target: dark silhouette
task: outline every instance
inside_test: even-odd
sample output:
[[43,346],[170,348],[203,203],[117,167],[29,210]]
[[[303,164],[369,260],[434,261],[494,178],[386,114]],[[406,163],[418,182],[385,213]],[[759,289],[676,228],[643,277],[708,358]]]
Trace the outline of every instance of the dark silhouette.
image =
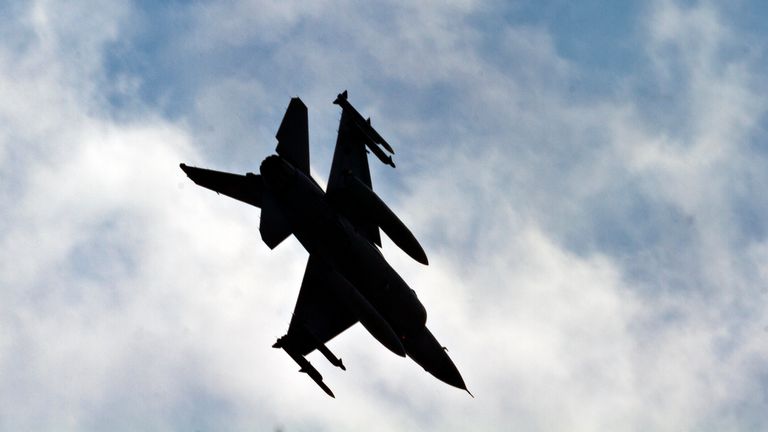
[[275,155],[268,156],[261,164],[260,174],[239,175],[180,165],[182,170],[198,185],[261,208],[260,234],[267,247],[274,248],[292,233],[310,254],[296,305],[288,330],[272,347],[283,349],[328,395],[335,397],[319,373],[304,356],[317,349],[334,365],[345,370],[343,363],[326,347],[325,343],[359,321],[374,338],[395,354],[409,357],[443,382],[468,391],[461,375],[443,347],[426,327],[426,311],[414,292],[390,266],[376,246],[381,246],[379,227],[405,252],[420,263],[428,264],[424,250],[410,231],[372,190],[366,147],[384,163],[394,167],[393,159],[384,152],[394,153],[392,148],[350,104],[345,90],[333,103],[343,107],[327,190],[323,191],[309,174],[307,108],[299,98],[292,98],[276,135],[278,142]]

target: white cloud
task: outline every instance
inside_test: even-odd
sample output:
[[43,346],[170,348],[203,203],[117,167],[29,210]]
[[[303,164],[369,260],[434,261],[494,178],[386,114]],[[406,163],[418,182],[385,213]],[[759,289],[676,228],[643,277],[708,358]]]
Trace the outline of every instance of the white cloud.
[[[106,112],[104,51],[139,14],[90,2],[62,11],[54,3],[38,2],[23,11],[15,40],[0,47],[0,215],[0,429],[246,429],[261,428],[357,430],[428,429],[622,430],[744,429],[764,424],[767,243],[759,228],[737,221],[743,205],[759,214],[768,207],[749,184],[765,185],[764,158],[751,146],[765,112],[756,60],[739,54],[738,35],[712,6],[655,2],[646,18],[648,70],[627,78],[627,88],[605,100],[574,100],[567,87],[579,69],[558,56],[554,36],[538,26],[508,26],[490,48],[482,27],[466,19],[483,5],[456,3],[443,8],[406,4],[368,9],[232,2],[223,5],[199,4],[183,10],[196,28],[171,36],[208,64],[242,46],[272,47],[267,68],[244,76],[195,75],[192,103],[174,123],[137,101],[130,121],[116,121]],[[312,357],[339,397],[329,400],[270,344],[288,326],[306,255],[294,241],[268,252],[257,235],[258,211],[195,187],[176,166],[182,160],[204,165],[209,151],[198,143],[269,139],[278,123],[292,70],[301,78],[296,86],[309,106],[312,141],[332,142],[338,114],[328,103],[341,87],[358,88],[360,110],[372,114],[383,135],[395,136],[400,164],[396,172],[373,169],[377,187],[426,245],[432,266],[420,267],[385,243],[385,253],[419,294],[430,313],[428,325],[449,349],[477,400],[443,385],[409,361],[390,356],[359,327],[330,344],[350,370],[331,370],[319,356]],[[672,107],[634,97],[638,80],[677,100]],[[222,160],[233,153],[233,164],[249,165],[243,148],[228,144],[214,150]],[[141,88],[143,77],[124,72],[115,86],[125,93]],[[315,168],[329,163],[329,144],[313,154]],[[243,143],[257,160],[270,143]],[[655,108],[673,118],[663,122],[648,113]]]
[[[455,154],[440,161],[442,170],[426,172],[402,209],[415,215],[415,231],[445,242],[444,250],[463,249],[461,254],[449,255],[454,279],[482,278],[467,282],[462,291],[476,296],[445,294],[473,307],[466,315],[487,316],[489,304],[504,310],[486,323],[474,321],[456,327],[453,333],[472,332],[466,338],[488,348],[470,371],[487,366],[489,352],[513,364],[504,372],[520,372],[524,378],[507,384],[513,393],[530,395],[507,409],[534,409],[532,429],[640,429],[671,430],[707,428],[729,410],[746,409],[751,422],[764,422],[749,394],[764,386],[765,370],[754,366],[764,350],[755,350],[755,341],[764,340],[765,278],[753,272],[765,264],[748,256],[750,242],[762,242],[759,236],[740,243],[745,227],[733,227],[734,193],[743,193],[742,181],[766,181],[749,173],[765,160],[758,154],[750,161],[750,141],[766,112],[759,95],[756,63],[733,53],[734,37],[721,27],[717,11],[708,6],[687,9],[665,2],[651,19],[664,21],[662,38],[651,30],[651,58],[657,66],[675,65],[683,112],[666,128],[646,118],[632,100],[572,105],[559,90],[526,89],[520,93],[508,92],[503,75],[485,85],[508,102],[486,108],[511,120],[507,127],[500,125],[473,146],[484,149],[475,157]],[[553,322],[553,338],[542,328],[530,333],[538,345],[531,348],[551,375],[536,375],[520,364],[521,354],[503,356],[498,347],[510,346],[509,338],[486,342],[493,336],[514,335],[527,327],[517,322],[528,308],[538,315],[530,321],[543,326],[558,307],[572,308],[577,318]],[[541,268],[528,261],[536,254],[536,244],[526,234],[531,221],[548,231],[544,238],[557,251],[564,246],[580,252],[572,261]],[[546,302],[514,298],[516,293],[541,290],[543,297],[553,272],[583,290],[584,300],[608,298],[605,316],[568,295],[568,288],[556,283]],[[592,261],[596,251],[615,279],[576,278],[572,270]],[[599,244],[600,232],[618,227],[620,237],[630,235],[633,243]],[[594,325],[594,338],[571,332],[580,325]],[[738,429],[739,418],[730,417],[718,426]],[[655,47],[661,43],[680,46],[672,55]],[[539,99],[516,109],[515,96]],[[491,390],[495,401],[505,393],[500,383]],[[670,209],[683,215],[681,222],[664,215]],[[551,350],[571,341],[577,350]],[[649,77],[665,84],[669,78],[665,73]],[[524,148],[515,144],[521,137],[532,138]],[[492,368],[495,381],[505,373]],[[608,360],[595,368],[594,358]],[[668,26],[670,19],[684,22]],[[552,65],[560,62],[552,52]],[[546,415],[557,411],[557,420]],[[524,394],[527,383],[534,390]],[[569,379],[556,376],[558,370]]]

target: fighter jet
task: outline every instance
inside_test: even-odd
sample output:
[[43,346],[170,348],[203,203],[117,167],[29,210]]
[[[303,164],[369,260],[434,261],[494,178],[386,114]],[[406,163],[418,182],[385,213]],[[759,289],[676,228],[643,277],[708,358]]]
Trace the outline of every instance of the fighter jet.
[[333,101],[342,108],[337,140],[327,187],[325,192],[310,175],[307,106],[297,97],[291,100],[277,132],[276,154],[266,157],[261,164],[259,174],[249,173],[242,175],[180,165],[189,178],[198,185],[262,209],[259,230],[265,244],[272,250],[292,234],[308,252],[309,256],[294,312],[286,334],[278,339],[272,347],[284,350],[314,382],[330,396],[335,397],[316,368],[304,356],[317,349],[335,366],[347,370],[342,361],[325,346],[327,342],[358,322],[381,344],[396,355],[409,357],[441,381],[469,392],[461,375],[443,347],[426,326],[427,312],[416,294],[387,262],[381,252],[380,228],[399,247],[418,262],[428,265],[426,253],[413,234],[372,189],[366,147],[385,164],[395,167],[390,154],[394,150],[348,101],[346,90]]

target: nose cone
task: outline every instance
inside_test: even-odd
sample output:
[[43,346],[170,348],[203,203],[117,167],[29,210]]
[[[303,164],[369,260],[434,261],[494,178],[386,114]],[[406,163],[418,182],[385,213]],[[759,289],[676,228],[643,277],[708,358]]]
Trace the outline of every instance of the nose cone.
[[403,340],[403,344],[409,357],[438,379],[450,385],[466,391],[468,391],[465,383],[459,371],[448,355],[446,351],[425,326],[422,331]]

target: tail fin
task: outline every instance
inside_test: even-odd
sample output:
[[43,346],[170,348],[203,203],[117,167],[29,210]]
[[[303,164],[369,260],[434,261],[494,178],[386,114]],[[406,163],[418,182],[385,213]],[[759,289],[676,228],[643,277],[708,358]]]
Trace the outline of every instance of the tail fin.
[[291,99],[276,136],[279,142],[275,151],[297,169],[301,170],[304,174],[309,175],[309,152],[308,119],[307,108],[300,99],[297,97]]

